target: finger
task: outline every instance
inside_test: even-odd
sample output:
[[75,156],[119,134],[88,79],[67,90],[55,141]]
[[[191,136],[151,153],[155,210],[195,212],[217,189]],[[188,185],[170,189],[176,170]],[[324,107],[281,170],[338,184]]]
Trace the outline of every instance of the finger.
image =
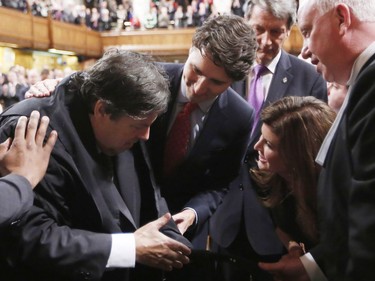
[[177,241],[170,238],[168,238],[170,242],[168,245],[168,247],[172,250],[177,253],[179,253],[186,256],[191,254],[191,249],[185,245]]
[[156,226],[158,230],[162,227],[168,223],[171,218],[171,214],[170,213],[166,213],[155,221],[155,226]]
[[43,144],[46,134],[49,122],[49,118],[47,116],[43,116],[41,119],[39,126],[39,127],[36,134],[35,139],[36,144],[41,145]]
[[37,131],[39,121],[40,113],[37,111],[33,111],[30,116],[27,127],[26,138],[27,144],[28,146],[34,143],[35,143],[35,139]]
[[24,140],[25,136],[27,120],[27,117],[23,116],[21,116],[18,120],[15,130],[15,135],[14,139],[18,142],[21,140]]
[[294,241],[289,241],[288,249],[289,255],[293,256],[294,257],[299,257],[303,255],[304,253],[304,251],[301,245]]
[[55,130],[51,132],[46,143],[45,142],[44,148],[45,152],[50,153],[52,152],[50,151],[52,151],[57,140],[58,135],[56,131]]
[[7,140],[6,140],[0,144],[0,159],[2,159],[7,151],[8,151],[9,147],[11,143],[11,138],[7,138]]

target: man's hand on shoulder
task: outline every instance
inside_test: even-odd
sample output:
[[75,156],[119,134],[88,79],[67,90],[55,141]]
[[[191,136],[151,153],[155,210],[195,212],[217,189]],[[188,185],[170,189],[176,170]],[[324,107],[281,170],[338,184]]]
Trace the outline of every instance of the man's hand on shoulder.
[[46,79],[41,81],[40,81],[31,86],[29,90],[25,93],[25,98],[38,97],[43,97],[50,96],[52,92],[56,89],[57,84],[63,79]]
[[3,176],[12,173],[20,175],[24,177],[29,181],[33,188],[37,185],[39,181],[43,178],[47,168],[51,152],[57,140],[57,132],[53,130],[44,144],[44,141],[49,122],[49,118],[46,116],[42,117],[40,123],[39,128],[38,126],[40,115],[38,111],[33,111],[28,122],[25,116],[19,118],[15,131],[14,139],[12,140],[8,139],[4,142],[0,144],[0,174]]

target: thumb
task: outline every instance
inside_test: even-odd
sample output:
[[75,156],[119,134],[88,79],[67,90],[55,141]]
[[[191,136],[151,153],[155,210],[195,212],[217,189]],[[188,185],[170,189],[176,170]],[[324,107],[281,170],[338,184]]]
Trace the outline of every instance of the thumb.
[[9,148],[11,143],[11,138],[8,138],[8,139],[1,143],[0,146],[0,159],[2,159],[7,151],[8,151]]
[[289,255],[295,257],[299,257],[303,255],[305,251],[304,249],[304,245],[302,243],[300,244],[294,241],[289,241],[288,250]]
[[171,218],[171,214],[170,213],[166,213],[155,221],[157,229],[159,230],[162,227],[168,223]]

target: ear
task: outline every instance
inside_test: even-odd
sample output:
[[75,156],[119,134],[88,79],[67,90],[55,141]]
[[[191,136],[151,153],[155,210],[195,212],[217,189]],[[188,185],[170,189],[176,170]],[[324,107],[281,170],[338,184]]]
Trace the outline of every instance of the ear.
[[93,115],[98,118],[101,118],[107,115],[106,111],[105,110],[105,103],[101,100],[97,100],[95,103],[93,110]]
[[338,20],[339,24],[339,33],[340,35],[344,35],[351,24],[352,20],[351,19],[351,13],[350,9],[347,5],[343,4],[337,4],[335,7],[334,12]]

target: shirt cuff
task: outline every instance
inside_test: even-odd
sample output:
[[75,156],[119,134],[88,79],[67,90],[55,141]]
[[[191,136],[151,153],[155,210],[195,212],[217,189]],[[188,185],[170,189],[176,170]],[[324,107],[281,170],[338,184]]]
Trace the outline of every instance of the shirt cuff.
[[189,210],[193,211],[195,215],[194,225],[195,227],[198,223],[198,216],[196,211],[194,211],[196,210],[190,207],[186,207],[182,210]]
[[306,254],[300,257],[300,259],[311,281],[328,281],[328,280],[318,265],[315,261],[313,257],[310,253],[306,253]]
[[135,267],[136,255],[134,233],[117,233],[112,235],[112,242],[110,255],[106,267],[109,268],[128,268]]

